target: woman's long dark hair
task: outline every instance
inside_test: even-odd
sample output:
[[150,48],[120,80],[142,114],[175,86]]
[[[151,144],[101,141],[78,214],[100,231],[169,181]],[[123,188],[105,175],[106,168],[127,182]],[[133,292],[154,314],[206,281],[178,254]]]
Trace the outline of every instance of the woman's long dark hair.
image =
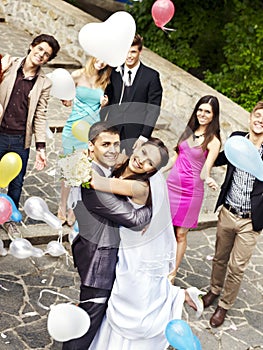
[[[169,157],[169,153],[168,149],[165,145],[160,139],[151,137],[148,141],[143,144],[143,146],[149,144],[157,147],[160,153],[161,158],[161,162],[160,163],[156,169],[149,173],[139,174],[134,174],[124,179],[129,179],[147,182],[149,183],[149,178],[155,174],[159,169],[163,167],[168,163]],[[118,178],[122,176],[129,163],[129,157],[126,161],[113,171],[112,176]],[[149,195],[146,202],[146,206],[151,204],[151,195],[149,190]]]
[[212,140],[215,135],[221,143],[220,131],[219,114],[219,102],[216,96],[209,95],[205,95],[199,99],[195,106],[191,116],[186,127],[184,131],[180,137],[176,147],[173,149],[177,152],[179,151],[178,147],[181,142],[185,140],[190,136],[197,130],[200,125],[197,118],[197,112],[200,106],[201,105],[207,103],[211,106],[213,114],[213,118],[211,122],[207,127],[204,137],[204,141],[201,146],[204,152],[207,148],[208,143]]

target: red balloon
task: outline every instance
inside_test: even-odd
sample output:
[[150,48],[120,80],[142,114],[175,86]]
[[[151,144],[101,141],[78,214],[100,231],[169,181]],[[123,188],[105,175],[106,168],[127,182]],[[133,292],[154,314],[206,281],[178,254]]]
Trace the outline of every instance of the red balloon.
[[2,224],[9,220],[9,219],[12,214],[12,206],[10,202],[5,198],[4,197],[0,197],[0,224]]
[[151,11],[153,19],[157,27],[163,28],[165,24],[167,24],[172,18],[174,14],[175,10],[174,4],[169,0],[157,0],[153,5]]

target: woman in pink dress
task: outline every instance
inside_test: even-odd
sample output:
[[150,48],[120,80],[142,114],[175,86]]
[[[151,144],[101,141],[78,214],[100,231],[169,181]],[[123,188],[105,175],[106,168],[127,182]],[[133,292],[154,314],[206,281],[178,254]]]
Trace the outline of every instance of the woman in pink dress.
[[168,190],[172,219],[177,242],[176,264],[175,269],[169,276],[173,284],[176,273],[185,253],[187,245],[187,234],[190,228],[195,228],[198,224],[198,218],[202,203],[204,194],[204,180],[213,191],[218,188],[217,184],[210,176],[210,172],[214,162],[219,152],[221,144],[219,118],[219,101],[215,96],[207,95],[201,98],[197,103],[190,118],[186,128],[181,136],[175,149],[175,155],[172,159],[169,166],[164,170],[172,168],[167,179]]

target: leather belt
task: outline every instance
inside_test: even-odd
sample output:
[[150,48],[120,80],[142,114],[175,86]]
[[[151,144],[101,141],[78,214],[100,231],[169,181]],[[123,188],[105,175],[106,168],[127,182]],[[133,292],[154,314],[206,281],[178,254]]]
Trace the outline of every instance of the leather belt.
[[229,211],[236,216],[240,218],[247,219],[247,218],[251,218],[251,212],[238,212],[235,208],[230,205],[225,203],[223,206]]

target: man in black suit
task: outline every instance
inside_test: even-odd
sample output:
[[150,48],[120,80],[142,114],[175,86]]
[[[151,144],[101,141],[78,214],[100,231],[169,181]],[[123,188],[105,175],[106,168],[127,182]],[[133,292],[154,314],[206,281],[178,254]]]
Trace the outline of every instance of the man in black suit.
[[[79,227],[79,233],[73,242],[72,248],[74,261],[81,279],[80,294],[80,302],[79,306],[85,310],[89,314],[91,321],[91,325],[87,333],[80,338],[71,340],[63,343],[63,350],[81,350],[88,349],[100,325],[105,314],[109,297],[115,278],[115,269],[117,261],[117,256],[120,239],[119,230],[120,225],[138,230],[148,224],[151,218],[151,208],[145,207],[137,210],[127,201],[126,197],[117,196],[113,194],[93,190],[81,187],[81,194],[82,200],[78,201],[74,211]],[[111,176],[111,168],[115,166],[120,148],[120,140],[118,131],[106,122],[99,122],[92,125],[89,132],[89,147],[90,155],[93,160],[92,165],[97,172],[103,176]]]
[[136,33],[131,47],[129,51],[124,65],[112,70],[111,81],[106,89],[105,94],[108,98],[108,106],[103,108],[101,112],[101,120],[107,119],[111,124],[117,127],[120,132],[121,144],[121,150],[125,149],[126,154],[130,155],[135,147],[139,146],[149,138],[154,128],[160,112],[160,108],[162,97],[162,88],[158,71],[144,65],[140,60],[140,56],[142,51],[143,41],[142,37]]
[[[235,302],[243,277],[245,271],[257,242],[258,237],[262,230],[263,226],[263,182],[257,179],[252,175],[235,167],[227,161],[225,154],[221,151],[215,163],[216,166],[227,164],[227,170],[225,180],[222,185],[220,194],[216,206],[216,210],[221,204],[222,207],[219,213],[215,249],[215,254],[213,259],[210,290],[203,298],[204,306],[208,308],[224,289],[223,293],[219,301],[216,309],[210,320],[211,327],[217,327],[223,324],[227,312]],[[249,124],[249,132],[234,132],[230,136],[240,135],[248,138],[258,150],[262,158],[263,156],[263,101],[259,101],[256,105],[250,115]]]

